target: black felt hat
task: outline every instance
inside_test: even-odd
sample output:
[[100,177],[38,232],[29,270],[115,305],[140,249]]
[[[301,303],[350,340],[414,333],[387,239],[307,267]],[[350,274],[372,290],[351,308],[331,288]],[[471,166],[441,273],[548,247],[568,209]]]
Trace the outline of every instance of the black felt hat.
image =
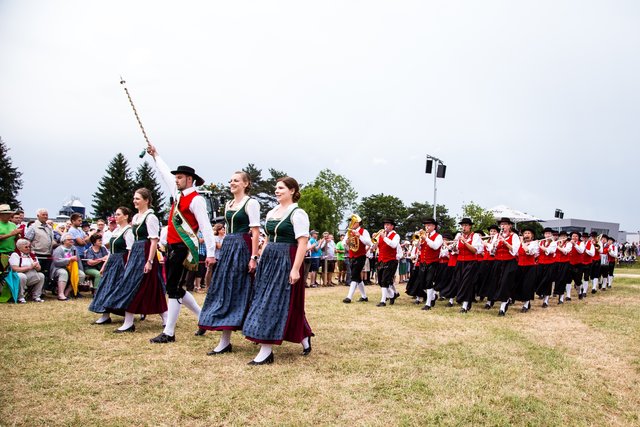
[[432,218],[427,218],[422,221],[423,225],[430,224],[434,224],[432,225],[438,226],[438,221]]
[[473,223],[471,219],[469,218],[464,218],[458,223],[461,225],[465,225],[465,224],[469,225],[473,225]]
[[180,165],[176,170],[170,172],[175,175],[179,174],[183,174],[188,175],[193,177],[196,186],[200,186],[204,184],[204,179],[199,176],[192,167],[191,167],[184,165]]
[[506,217],[502,217],[498,222],[498,224],[504,223],[508,223],[512,225],[514,225],[514,223],[510,218]]
[[383,218],[382,221],[383,224],[388,223],[388,224],[392,224],[395,228],[396,224],[396,223],[394,219],[390,218]]

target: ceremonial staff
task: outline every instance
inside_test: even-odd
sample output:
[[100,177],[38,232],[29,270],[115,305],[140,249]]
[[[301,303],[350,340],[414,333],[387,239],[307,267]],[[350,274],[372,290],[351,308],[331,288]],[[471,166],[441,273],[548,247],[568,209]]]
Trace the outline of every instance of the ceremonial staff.
[[[131,106],[133,110],[135,116],[143,135],[148,147],[151,145],[144,128],[131,97],[129,91],[125,85],[126,81],[120,75],[120,84],[122,84]],[[140,158],[143,158],[147,150],[145,147],[139,155]]]

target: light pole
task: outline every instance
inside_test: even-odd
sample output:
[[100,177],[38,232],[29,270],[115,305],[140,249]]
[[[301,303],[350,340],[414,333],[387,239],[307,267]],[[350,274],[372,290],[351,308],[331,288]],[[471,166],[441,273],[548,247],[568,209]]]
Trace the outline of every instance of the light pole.
[[437,178],[445,178],[446,170],[446,165],[444,165],[443,161],[431,155],[426,155],[426,166],[425,173],[429,174],[431,173],[435,162],[435,173],[433,173],[434,177],[434,186],[433,209],[433,219],[436,220],[436,216],[437,184]]

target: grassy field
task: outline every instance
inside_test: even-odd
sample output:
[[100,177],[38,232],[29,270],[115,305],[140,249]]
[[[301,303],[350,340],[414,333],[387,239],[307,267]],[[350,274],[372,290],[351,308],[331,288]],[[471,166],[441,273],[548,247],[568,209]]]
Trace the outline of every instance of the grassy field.
[[371,303],[342,304],[345,287],[310,289],[307,295],[307,315],[316,335],[310,357],[300,357],[301,345],[287,343],[275,349],[275,364],[251,368],[245,364],[255,355],[256,347],[238,335],[233,336],[234,353],[213,357],[204,354],[215,345],[216,334],[194,337],[196,318],[183,311],[177,330],[177,343],[154,346],[147,341],[162,330],[159,315],[137,323],[135,334],[116,335],[111,332],[119,323],[107,326],[90,325],[98,317],[87,311],[88,298],[65,303],[49,300],[45,304],[0,305],[3,377],[0,387],[0,425],[128,426],[133,425],[440,425],[640,425],[640,279],[617,279],[614,290],[587,297],[586,302],[573,302],[543,310],[538,299],[532,311],[523,315],[514,306],[503,319],[496,316],[497,310],[485,311],[476,306],[465,316],[441,304],[430,312],[421,311],[404,296],[393,306],[375,308],[380,288],[368,287]]

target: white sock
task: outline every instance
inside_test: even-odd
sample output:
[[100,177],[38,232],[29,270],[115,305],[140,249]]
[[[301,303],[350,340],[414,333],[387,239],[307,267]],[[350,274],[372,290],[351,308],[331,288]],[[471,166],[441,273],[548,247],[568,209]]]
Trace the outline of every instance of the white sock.
[[523,304],[523,308],[525,308],[529,309],[530,307],[530,302],[529,300],[527,301]]
[[162,313],[161,312],[160,316],[162,320],[162,323],[163,327],[166,326],[168,314],[168,312],[166,311]]
[[388,296],[387,294],[388,288],[381,288],[381,303],[385,303]]
[[506,310],[507,304],[509,303],[505,302],[502,302],[500,307],[500,311],[501,311],[505,312]]
[[469,305],[468,301],[464,301],[462,305],[462,308],[466,310],[468,307],[468,303]]
[[177,299],[173,298],[169,298],[168,301],[167,320],[166,325],[163,331],[164,335],[175,336],[175,329],[180,311],[182,305]]
[[124,321],[123,325],[119,328],[117,329],[121,330],[124,330],[130,328],[134,323],[134,315],[133,313],[125,312]]
[[350,284],[350,288],[348,293],[347,298],[352,300],[357,286],[357,283],[353,281]]
[[611,287],[612,285],[614,276],[608,276],[608,287]]
[[546,304],[548,304],[549,300],[549,296],[547,296],[549,295],[545,296],[543,302]]
[[359,292],[360,291],[362,298],[367,298],[365,287],[364,283],[362,281],[357,284],[358,288]]
[[302,341],[301,343],[303,347],[303,349],[305,349],[309,348],[310,345],[309,342],[310,337],[305,337]]
[[432,301],[436,300],[435,299],[435,291],[432,287],[431,289],[427,289],[427,295],[426,302],[424,303],[431,305]]
[[598,278],[596,278],[592,280],[592,290],[596,290],[597,292],[598,286],[598,282],[599,282]]
[[562,294],[561,296],[560,294],[559,300],[563,302],[564,302],[564,294]]
[[99,323],[97,324],[103,323],[108,320],[110,319],[110,313],[103,313],[102,316],[94,323]]
[[258,354],[254,359],[255,362],[260,362],[267,358],[272,352],[272,345],[270,344],[261,344],[260,350]]
[[588,283],[587,281],[583,281],[581,287],[581,293],[586,293],[588,285]]
[[454,303],[454,298],[450,298],[449,300],[449,304],[453,305]]
[[606,276],[604,278],[603,276],[602,283],[602,287],[603,289],[607,287],[608,279]]
[[227,347],[230,343],[231,334],[232,330],[223,330],[222,333],[220,341],[216,348],[213,350],[217,352],[222,350]]
[[201,309],[197,302],[193,296],[190,292],[186,292],[182,299],[182,304],[186,307],[196,315],[196,317],[199,317]]
[[567,298],[571,298],[571,290],[572,286],[570,282],[569,284],[566,285],[566,292]]

